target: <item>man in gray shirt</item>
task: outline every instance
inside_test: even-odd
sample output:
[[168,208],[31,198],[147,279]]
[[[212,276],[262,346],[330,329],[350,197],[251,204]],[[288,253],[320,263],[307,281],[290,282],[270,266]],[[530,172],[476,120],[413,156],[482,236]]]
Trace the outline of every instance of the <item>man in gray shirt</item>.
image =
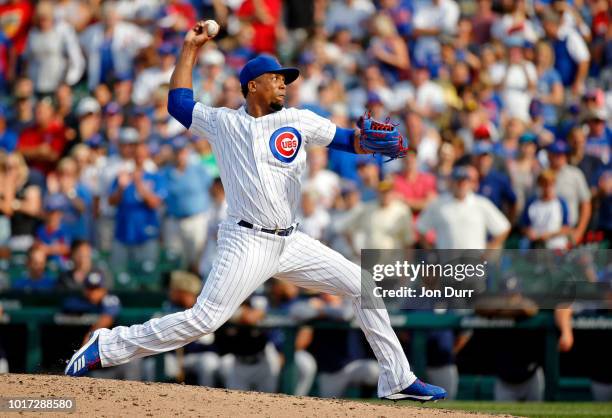
[[569,224],[572,229],[570,237],[574,244],[580,242],[588,226],[590,219],[592,210],[591,203],[591,194],[587,183],[583,173],[578,168],[568,164],[567,154],[571,151],[565,142],[557,141],[550,145],[547,150],[550,167],[556,172],[556,190],[559,197],[563,198],[567,202],[569,211]]

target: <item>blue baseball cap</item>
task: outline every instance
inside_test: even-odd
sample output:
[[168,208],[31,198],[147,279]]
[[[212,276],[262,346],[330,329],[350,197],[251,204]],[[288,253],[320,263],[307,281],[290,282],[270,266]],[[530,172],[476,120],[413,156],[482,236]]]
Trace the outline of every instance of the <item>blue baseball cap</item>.
[[473,149],[473,153],[478,156],[486,154],[492,154],[493,152],[493,146],[491,143],[484,141],[479,141],[477,142],[476,142]]
[[547,148],[548,152],[555,154],[565,154],[569,152],[570,151],[569,147],[564,141],[558,140],[553,143]]
[[537,143],[538,138],[537,135],[531,132],[526,132],[520,136],[519,139],[519,144],[530,143]]
[[266,73],[283,74],[285,78],[285,84],[289,84],[296,80],[299,76],[299,70],[296,68],[282,67],[276,58],[267,54],[261,54],[255,58],[247,62],[247,63],[240,72],[239,78],[241,86],[246,86],[248,82]]

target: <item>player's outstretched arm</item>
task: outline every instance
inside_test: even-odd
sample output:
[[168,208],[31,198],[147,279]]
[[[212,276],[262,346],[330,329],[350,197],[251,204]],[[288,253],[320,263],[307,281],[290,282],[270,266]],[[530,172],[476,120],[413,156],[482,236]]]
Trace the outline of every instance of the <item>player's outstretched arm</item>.
[[170,82],[170,89],[168,99],[168,112],[189,130],[192,120],[192,114],[195,103],[193,98],[192,81],[193,68],[195,64],[200,49],[206,42],[214,37],[209,34],[208,23],[200,20],[194,27],[187,32],[174,70]]
[[360,145],[360,136],[361,132],[360,129],[349,129],[338,127],[336,127],[336,131],[331,143],[328,146],[329,148],[356,154],[367,154],[368,152],[362,149]]

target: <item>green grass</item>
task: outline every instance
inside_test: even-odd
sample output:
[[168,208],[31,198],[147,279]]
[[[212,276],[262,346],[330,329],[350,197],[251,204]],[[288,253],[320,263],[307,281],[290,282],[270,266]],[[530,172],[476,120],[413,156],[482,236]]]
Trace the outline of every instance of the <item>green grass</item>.
[[[518,416],[538,418],[571,417],[612,417],[612,402],[601,403],[591,402],[544,402],[516,403],[494,402],[450,401],[442,401],[434,404],[422,404],[411,402],[405,402],[406,406],[422,406],[428,408],[436,408],[496,414],[506,414]],[[373,400],[377,403],[382,402],[388,403],[388,401]],[[396,405],[400,405],[399,401]]]

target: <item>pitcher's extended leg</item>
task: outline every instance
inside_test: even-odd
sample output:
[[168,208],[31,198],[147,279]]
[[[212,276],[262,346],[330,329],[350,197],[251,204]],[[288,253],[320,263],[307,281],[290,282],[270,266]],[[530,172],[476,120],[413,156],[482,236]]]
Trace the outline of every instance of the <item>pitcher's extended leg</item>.
[[276,277],[290,281],[299,286],[351,298],[357,320],[376,356],[381,370],[378,386],[378,396],[383,397],[395,393],[409,386],[416,380],[416,376],[411,372],[409,364],[398,339],[390,324],[389,316],[386,309],[363,309],[361,305],[361,268],[335,251],[302,233],[297,231],[290,239],[281,257],[280,272]]
[[106,367],[125,363],[133,359],[176,349],[193,341],[205,334],[213,332],[225,322],[251,293],[277,270],[277,263],[282,245],[282,238],[241,227],[234,224],[221,224],[218,248],[218,255],[213,268],[194,307],[185,311],[150,320],[143,324],[127,327],[123,326],[101,331],[99,337],[99,347],[102,366]]

